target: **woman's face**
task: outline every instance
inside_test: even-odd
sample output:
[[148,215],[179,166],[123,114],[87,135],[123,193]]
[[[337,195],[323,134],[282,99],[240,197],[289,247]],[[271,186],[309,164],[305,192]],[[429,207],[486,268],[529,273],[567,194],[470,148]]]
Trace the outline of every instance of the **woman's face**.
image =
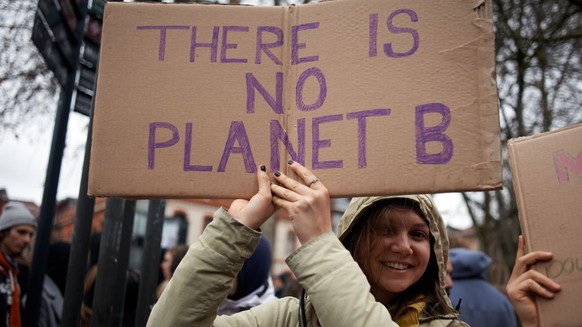
[[381,217],[372,223],[370,256],[363,268],[371,285],[371,293],[375,296],[376,300],[386,304],[390,302],[400,293],[406,290],[420,279],[427,268],[430,257],[430,232],[426,220],[411,208],[395,207],[387,211],[386,217]]

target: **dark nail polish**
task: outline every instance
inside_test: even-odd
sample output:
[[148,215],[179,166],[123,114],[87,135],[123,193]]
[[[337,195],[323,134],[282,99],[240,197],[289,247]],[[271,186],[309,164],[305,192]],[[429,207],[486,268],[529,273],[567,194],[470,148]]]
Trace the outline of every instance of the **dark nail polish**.
[[294,161],[293,160],[289,160],[288,163],[289,165],[293,164]]
[[280,173],[282,172],[278,171],[273,174],[277,177],[278,177],[282,174]]
[[260,168],[261,171],[266,171],[266,169],[265,165],[261,165]]

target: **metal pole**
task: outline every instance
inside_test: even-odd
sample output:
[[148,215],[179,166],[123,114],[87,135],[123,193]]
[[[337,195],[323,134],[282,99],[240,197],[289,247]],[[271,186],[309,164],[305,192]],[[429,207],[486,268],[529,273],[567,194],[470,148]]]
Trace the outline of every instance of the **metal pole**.
[[79,325],[81,305],[84,297],[83,291],[84,283],[84,278],[87,268],[88,256],[94,209],[95,199],[87,197],[88,179],[88,173],[90,157],[92,126],[92,114],[90,119],[84,158],[82,174],[75,219],[71,250],[68,268],[66,287],[64,297],[61,325],[63,327],[75,327]]
[[101,239],[98,268],[93,304],[91,326],[122,326],[125,295],[127,280],[127,273],[129,265],[129,253],[135,213],[135,201],[111,198],[107,200],[104,226]]
[[35,242],[33,259],[31,265],[31,272],[28,287],[24,319],[25,326],[36,326],[38,319],[45,272],[49,245],[56,205],[56,197],[65,142],[67,126],[69,117],[70,97],[67,96],[68,91],[62,90],[56,117],[51,148],[44,187],[37,234]]
[[139,293],[137,307],[135,327],[142,327],[146,325],[152,306],[156,302],[155,291],[158,281],[161,242],[164,218],[165,206],[165,201],[161,200],[150,200],[149,203],[143,257],[141,270],[142,274],[139,289]]
[[77,22],[75,36],[78,42],[74,49],[74,55],[71,59],[71,66],[76,68],[69,71],[65,87],[61,91],[55,119],[55,123],[43,193],[38,227],[31,267],[31,271],[27,294],[27,301],[23,317],[24,326],[36,327],[38,320],[47,259],[51,233],[56,206],[56,198],[65,143],[73,92],[75,84],[80,51],[85,28],[85,21],[87,14],[87,0],[82,0],[81,17]]

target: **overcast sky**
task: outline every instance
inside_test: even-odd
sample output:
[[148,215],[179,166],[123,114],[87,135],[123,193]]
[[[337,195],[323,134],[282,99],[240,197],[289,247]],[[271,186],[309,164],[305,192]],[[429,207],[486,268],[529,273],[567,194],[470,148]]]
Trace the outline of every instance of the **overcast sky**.
[[[17,139],[13,134],[5,133],[0,140],[0,189],[5,188],[10,199],[34,201],[39,206],[42,199],[53,132],[53,126],[37,126],[38,122],[33,119]],[[86,133],[88,118],[77,113],[71,113],[67,135],[67,145],[62,163],[57,199],[60,200],[69,197],[78,198],[79,186],[83,161],[84,144],[86,139]]]

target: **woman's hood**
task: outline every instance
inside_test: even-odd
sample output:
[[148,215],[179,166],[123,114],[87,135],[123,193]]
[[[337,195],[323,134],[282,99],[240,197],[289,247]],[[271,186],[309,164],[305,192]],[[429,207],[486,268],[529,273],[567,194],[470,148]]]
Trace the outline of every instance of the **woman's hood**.
[[448,252],[449,242],[444,222],[431,196],[424,194],[418,195],[381,196],[373,197],[363,197],[353,198],[349,204],[337,227],[337,236],[342,241],[355,224],[361,217],[363,212],[372,205],[379,201],[398,198],[404,198],[412,200],[418,203],[421,210],[428,221],[430,231],[434,239],[434,250],[439,268],[439,282],[441,291],[447,299],[445,288],[446,274],[446,262],[448,259]]

